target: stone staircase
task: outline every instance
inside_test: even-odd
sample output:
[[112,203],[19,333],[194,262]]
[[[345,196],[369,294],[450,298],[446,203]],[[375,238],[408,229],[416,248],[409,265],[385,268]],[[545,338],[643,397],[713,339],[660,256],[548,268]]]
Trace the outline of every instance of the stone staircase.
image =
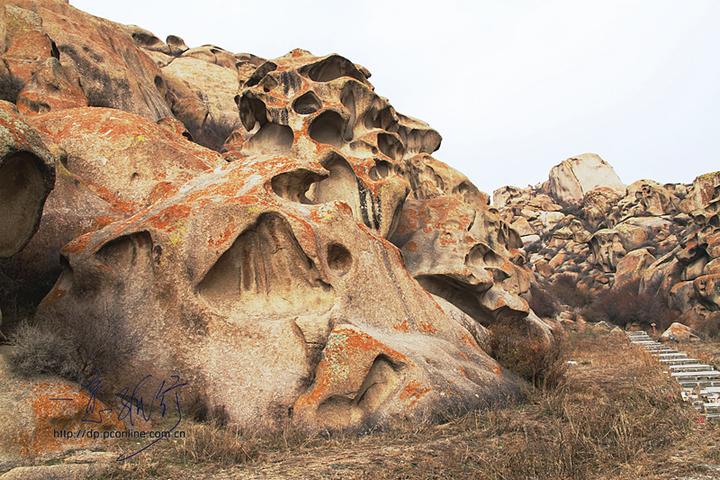
[[682,396],[685,401],[691,402],[694,407],[708,419],[720,421],[720,371],[716,370],[713,366],[701,363],[699,360],[691,358],[686,354],[654,340],[644,331],[627,332],[627,336],[632,344],[642,347],[661,362],[668,372],[682,387]]

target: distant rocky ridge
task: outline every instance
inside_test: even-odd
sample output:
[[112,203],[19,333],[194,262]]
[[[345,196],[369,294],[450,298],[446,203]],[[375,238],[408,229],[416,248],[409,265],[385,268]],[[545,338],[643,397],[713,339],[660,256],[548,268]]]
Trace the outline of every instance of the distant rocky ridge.
[[639,292],[661,293],[669,307],[677,311],[691,323],[701,323],[720,309],[720,172],[709,173],[696,178],[692,184],[660,184],[651,180],[639,180],[627,186],[623,185],[609,164],[593,154],[584,154],[564,161],[550,171],[550,178],[542,184],[527,188],[503,187],[493,193],[493,206],[499,210],[502,219],[510,224],[521,236],[528,266],[540,281],[551,281],[561,275],[574,277],[578,287],[595,293],[637,284]]

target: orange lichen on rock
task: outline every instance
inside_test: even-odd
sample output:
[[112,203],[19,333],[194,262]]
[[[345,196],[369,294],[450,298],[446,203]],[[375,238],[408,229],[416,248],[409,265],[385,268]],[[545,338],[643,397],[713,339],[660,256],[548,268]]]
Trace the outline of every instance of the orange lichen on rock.
[[174,231],[177,227],[177,223],[189,216],[191,209],[188,205],[180,204],[174,204],[164,209],[159,213],[149,219],[149,223],[156,228],[170,232]]
[[409,324],[406,318],[403,321],[394,325],[393,324],[393,329],[400,332],[408,332],[409,330]]
[[[26,433],[21,440],[23,453],[27,455],[36,455],[66,449],[69,443],[75,448],[87,446],[92,440],[76,434],[83,430],[91,429],[97,431],[114,429],[119,430],[126,428],[124,423],[117,419],[117,415],[110,415],[105,404],[99,400],[91,398],[87,392],[67,384],[57,383],[42,383],[34,386],[32,405],[35,427],[32,433]],[[61,430],[73,432],[73,438],[65,438],[59,437],[54,433]]]
[[430,322],[420,322],[418,326],[419,330],[424,333],[433,334],[437,332],[438,331],[436,327]]
[[404,387],[399,396],[400,400],[408,401],[409,405],[412,406],[416,404],[420,399],[432,390],[432,387],[424,386],[416,380],[412,380]]

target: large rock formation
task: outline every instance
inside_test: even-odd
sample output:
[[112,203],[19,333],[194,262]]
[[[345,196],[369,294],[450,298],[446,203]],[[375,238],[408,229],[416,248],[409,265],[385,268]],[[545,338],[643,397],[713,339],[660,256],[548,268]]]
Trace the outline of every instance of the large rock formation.
[[[720,308],[717,276],[720,265],[718,257],[720,186],[720,174],[712,173],[700,176],[691,184],[660,184],[651,180],[639,180],[624,188],[607,164],[595,156],[580,156],[571,161],[566,160],[551,170],[550,180],[541,185],[524,189],[505,186],[494,193],[493,198],[502,218],[521,233],[529,268],[535,272],[539,281],[551,281],[561,275],[570,275],[575,278],[578,286],[596,293],[609,288],[620,289],[631,286],[641,293],[659,294],[678,315],[699,327],[713,316]],[[572,167],[575,171],[590,172],[598,168],[606,173],[581,186],[581,182],[570,181],[581,177],[567,174]],[[559,178],[565,178],[568,188],[559,188]]]
[[[5,97],[17,104],[57,158],[57,186],[49,198],[40,231],[23,252],[1,265],[17,296],[29,280],[57,281],[41,303],[35,319],[56,322],[89,319],[74,335],[90,335],[98,318],[111,318],[118,337],[132,335],[135,354],[103,374],[107,382],[119,386],[141,373],[163,378],[180,373],[197,402],[240,426],[278,428],[288,423],[311,429],[364,428],[403,418],[433,418],[515,395],[518,379],[504,370],[483,350],[490,328],[496,321],[518,326],[546,342],[552,339],[549,327],[532,312],[525,299],[530,283],[520,236],[466,177],[432,157],[442,138],[424,122],[400,114],[372,89],[368,70],[336,54],[318,57],[299,49],[271,61],[210,46],[190,48],[176,35],[164,42],[143,28],[116,24],[84,14],[60,1],[20,1],[3,7],[6,34],[1,49],[5,70],[0,72]],[[24,298],[32,310],[37,298]],[[137,395],[154,396],[140,388]]]
[[594,189],[600,187],[608,188],[622,195],[625,193],[625,186],[614,171],[611,166],[596,154],[586,153],[566,160],[555,166],[550,172],[548,181],[543,185],[543,189],[558,201],[573,205],[580,204],[585,194]]

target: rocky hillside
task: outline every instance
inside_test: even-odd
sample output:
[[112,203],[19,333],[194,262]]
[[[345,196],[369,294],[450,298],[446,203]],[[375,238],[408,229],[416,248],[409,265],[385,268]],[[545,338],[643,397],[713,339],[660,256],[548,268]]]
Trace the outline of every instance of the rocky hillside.
[[[527,305],[532,273],[523,266],[522,239],[465,176],[431,156],[440,146],[441,136],[424,122],[399,113],[371,86],[369,70],[337,54],[316,56],[299,48],[271,61],[209,45],[190,48],[176,35],[161,41],[150,32],[88,15],[59,0],[18,1],[2,3],[0,46],[0,199],[2,203],[0,283],[3,336],[15,339],[9,362],[22,374],[44,373],[81,381],[100,371],[104,379],[100,397],[150,374],[156,380],[179,374],[195,412],[251,429],[280,429],[289,424],[310,430],[371,428],[400,418],[434,419],[515,396],[520,380],[488,355],[488,329],[499,323],[523,333],[526,342],[551,343],[552,331]],[[38,436],[61,418],[71,425],[80,417],[71,410],[31,409],[49,395],[36,389],[11,410],[22,414],[2,417],[8,431],[30,431],[31,446],[1,438],[7,456],[59,446]],[[135,395],[153,399],[158,385],[142,384]],[[67,395],[67,384],[57,378],[54,384]]]
[[[697,177],[692,184],[660,184],[651,180],[640,180],[625,186],[610,165],[595,154],[584,154],[566,160],[551,169],[547,182],[526,188],[504,187],[493,192],[493,205],[522,238],[527,264],[541,285],[551,285],[559,280],[602,301],[612,298],[651,296],[653,302],[664,305],[684,321],[710,331],[717,331],[720,321],[716,313],[720,308],[720,171]],[[605,291],[617,292],[617,296],[601,295]],[[662,319],[657,318],[658,329]]]

